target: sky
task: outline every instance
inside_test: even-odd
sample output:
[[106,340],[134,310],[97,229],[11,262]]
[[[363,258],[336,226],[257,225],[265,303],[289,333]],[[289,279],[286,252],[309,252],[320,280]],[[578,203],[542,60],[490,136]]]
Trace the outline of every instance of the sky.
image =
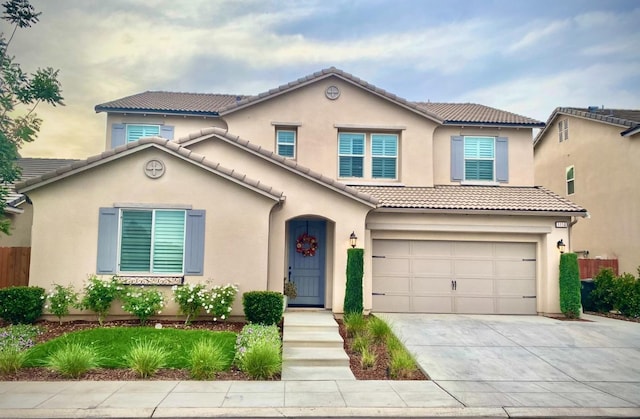
[[[84,158],[103,152],[107,114],[94,112],[95,105],[148,90],[254,95],[332,66],[411,101],[479,103],[545,121],[556,107],[562,106],[640,109],[640,0],[336,0],[108,0],[31,0],[31,4],[42,13],[39,22],[31,28],[18,30],[8,50],[28,73],[45,66],[58,69],[66,107],[39,106],[36,113],[44,120],[38,139],[20,150],[23,157]],[[6,35],[13,29],[3,19],[0,30]]]

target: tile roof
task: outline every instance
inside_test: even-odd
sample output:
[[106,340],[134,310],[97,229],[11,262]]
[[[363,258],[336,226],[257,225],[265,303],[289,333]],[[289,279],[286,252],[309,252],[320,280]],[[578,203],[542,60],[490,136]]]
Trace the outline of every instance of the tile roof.
[[445,125],[476,124],[515,125],[519,126],[526,125],[534,127],[543,127],[544,123],[531,118],[487,106],[479,104],[469,103],[446,103],[416,102],[417,106],[439,116],[443,120]]
[[293,90],[329,77],[337,77],[406,108],[436,122],[450,125],[473,124],[540,127],[545,126],[542,122],[516,114],[482,105],[466,103],[442,103],[412,102],[369,83],[351,74],[334,67],[330,67],[259,94],[251,96],[227,94],[185,93],[175,92],[158,92],[148,91],[95,106],[96,112],[140,112],[173,113],[189,115],[225,115],[272,98]]
[[534,146],[540,141],[552,122],[559,114],[576,116],[589,119],[600,122],[623,127],[629,128],[621,131],[621,135],[626,135],[633,132],[637,133],[637,130],[640,126],[640,110],[622,109],[594,108],[596,107],[588,108],[558,107],[551,114],[546,123],[546,127],[537,134],[534,140]]
[[588,215],[585,209],[542,187],[511,187],[499,186],[443,185],[432,187],[372,186],[354,186],[357,190],[375,197],[381,201],[380,208],[470,211],[474,212],[491,211],[501,211],[529,213],[560,213],[568,215]]
[[227,94],[189,93],[177,92],[155,91],[148,91],[97,105],[95,108],[95,112],[114,112],[119,111],[123,112],[127,111],[132,112],[159,112],[195,115],[208,115],[217,116],[220,109],[226,108],[239,100],[243,100],[247,96]]
[[202,166],[225,177],[258,191],[278,201],[284,200],[284,194],[258,180],[252,179],[243,174],[224,167],[218,163],[210,161],[204,156],[197,154],[173,141],[157,137],[147,137],[112,149],[84,160],[77,161],[71,164],[25,180],[16,184],[16,189],[20,192],[25,192],[107,162],[115,158],[140,150],[151,147],[156,147],[173,153],[194,163]]

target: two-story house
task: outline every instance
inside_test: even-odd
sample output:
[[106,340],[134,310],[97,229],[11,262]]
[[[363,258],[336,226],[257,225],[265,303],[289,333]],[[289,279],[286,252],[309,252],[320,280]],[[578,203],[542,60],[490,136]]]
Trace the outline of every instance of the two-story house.
[[534,141],[535,182],[589,209],[590,219],[579,222],[572,230],[570,240],[571,250],[579,252],[582,257],[612,259],[618,259],[619,271],[636,274],[640,262],[640,188],[637,183],[640,176],[640,110],[608,109],[598,107],[580,108],[558,107],[549,117],[546,127],[539,132]]
[[[545,126],[539,121],[482,105],[410,102],[337,69],[330,68],[255,96],[146,92],[98,105],[95,111],[107,113],[106,152],[19,185],[19,191],[29,196],[34,205],[31,282],[46,287],[52,281],[66,281],[79,287],[88,274],[117,275],[131,282],[165,284],[192,282],[238,283],[242,292],[261,289],[281,291],[287,278],[297,284],[298,297],[289,303],[343,312],[347,252],[353,236],[365,253],[364,304],[366,310],[451,313],[558,313],[558,241],[567,241],[570,221],[587,214],[583,208],[534,184],[532,129]],[[242,314],[239,301],[233,313]]]

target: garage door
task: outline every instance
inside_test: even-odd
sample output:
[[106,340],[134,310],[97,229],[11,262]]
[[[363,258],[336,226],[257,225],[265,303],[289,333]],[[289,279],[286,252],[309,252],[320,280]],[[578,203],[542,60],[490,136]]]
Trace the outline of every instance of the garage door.
[[373,310],[379,312],[462,313],[493,314],[536,314],[536,247],[534,243],[470,242],[398,240],[373,240]]

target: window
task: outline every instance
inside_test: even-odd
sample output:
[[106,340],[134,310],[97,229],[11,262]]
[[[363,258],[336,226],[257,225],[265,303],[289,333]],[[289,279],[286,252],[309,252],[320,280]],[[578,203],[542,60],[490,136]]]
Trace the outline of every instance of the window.
[[[339,177],[344,178],[360,178],[369,177],[375,179],[397,179],[398,143],[398,134],[383,134],[347,133],[343,132],[339,134],[338,156],[339,154]],[[368,156],[366,153],[367,147],[370,151]]]
[[471,136],[451,136],[451,182],[508,182],[509,178],[509,170],[508,137]]
[[203,275],[204,245],[205,211],[198,210],[135,208],[101,208],[99,214],[97,274],[117,273],[140,274]]
[[464,180],[494,181],[495,140],[494,137],[464,137]]
[[567,195],[571,195],[574,194],[575,190],[575,171],[574,166],[570,166],[566,168],[566,181]]
[[127,143],[135,141],[143,137],[160,136],[160,125],[138,125],[126,124],[126,141]]
[[558,128],[559,142],[562,142],[568,140],[568,119],[562,119],[564,120],[560,120],[558,124]]
[[292,130],[278,129],[276,132],[276,142],[277,154],[283,157],[290,158],[296,158],[296,131]]
[[339,177],[357,177],[362,178],[364,170],[365,134],[339,133]]

